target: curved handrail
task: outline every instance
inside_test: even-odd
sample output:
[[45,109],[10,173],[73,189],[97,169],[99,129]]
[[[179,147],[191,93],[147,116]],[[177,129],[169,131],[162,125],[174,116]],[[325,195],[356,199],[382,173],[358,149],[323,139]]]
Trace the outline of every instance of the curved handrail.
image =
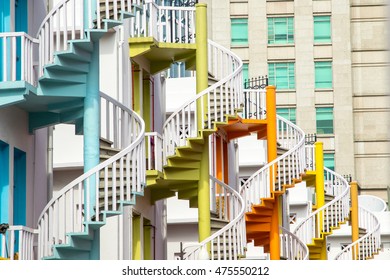
[[[209,40],[208,42],[209,66],[209,74],[219,81],[202,91],[193,98],[185,103],[165,121],[163,128],[164,150],[164,162],[166,162],[166,158],[174,154],[176,146],[185,146],[187,138],[197,137],[199,129],[211,129],[214,122],[224,122],[226,115],[232,115],[242,105],[242,67],[243,63],[239,57],[229,50]],[[210,114],[207,119],[206,113],[214,112],[214,116]],[[217,101],[220,103],[215,102],[211,106],[211,101]],[[198,123],[198,116],[200,120],[200,127]],[[187,133],[182,133],[184,128]]]
[[[245,203],[243,199],[236,190],[212,176],[210,174],[210,179],[213,183],[222,187],[224,191],[220,192],[226,195],[222,197],[223,204],[221,201],[220,206],[224,205],[224,211],[225,215],[228,213],[233,215],[230,222],[222,228],[201,242],[196,244],[191,244],[187,249],[190,247],[196,247],[185,254],[184,259],[198,259],[203,252],[207,251],[207,247],[208,245],[211,253],[212,254],[208,257],[213,260],[229,259],[234,261],[244,254],[245,232],[241,231],[245,228],[244,212],[245,214]],[[221,211],[216,211],[222,213],[222,208]]]
[[339,223],[345,221],[349,214],[349,198],[350,188],[348,182],[340,175],[329,169],[324,166],[325,177],[326,177],[325,181],[328,185],[326,189],[328,194],[336,196],[333,200],[327,203],[312,213],[297,225],[293,233],[299,237],[305,244],[309,244],[313,242],[313,238],[320,238],[324,232],[331,232],[332,228],[339,226]]
[[380,250],[381,242],[380,228],[380,224],[378,218],[370,211],[360,206],[359,209],[359,227],[366,229],[368,232],[363,236],[354,242],[345,247],[342,251],[337,254],[334,259],[337,260],[365,260],[371,257]]
[[[118,211],[117,207],[117,203],[128,201],[132,201],[134,193],[142,193],[145,181],[145,171],[144,144],[145,124],[141,117],[136,113],[130,109],[101,92],[101,98],[114,105],[120,108],[119,117],[127,113],[131,130],[128,131],[128,137],[130,144],[118,153],[88,171],[68,184],[50,200],[40,215],[38,220],[39,240],[39,258],[52,255],[52,246],[56,244],[68,243],[69,239],[68,233],[77,232],[83,232],[85,229],[85,222],[90,222],[93,220],[97,222],[103,219],[100,215],[101,211]],[[99,183],[103,181],[103,196],[99,191]],[[108,121],[114,122],[118,119],[114,117]],[[109,167],[113,170],[120,170],[117,172],[109,172]],[[130,169],[135,176],[130,176]],[[93,204],[96,204],[95,209],[91,209]],[[102,205],[102,210],[97,205]]]
[[281,230],[280,237],[280,257],[285,259],[288,260],[308,260],[309,258],[309,250],[306,244],[301,241],[297,236],[285,228],[280,226],[280,232]]
[[[282,190],[284,184],[292,184],[294,179],[299,179],[305,168],[305,134],[300,128],[291,122],[277,115],[278,124],[279,123],[278,127],[288,127],[287,131],[294,131],[293,137],[284,137],[284,134],[280,131],[277,140],[282,143],[282,147],[292,147],[285,153],[267,164],[256,172],[241,186],[240,193],[246,199],[246,211],[251,211],[251,206],[253,205],[260,204],[263,198],[270,198],[273,192]],[[274,184],[271,184],[271,177],[273,180]]]

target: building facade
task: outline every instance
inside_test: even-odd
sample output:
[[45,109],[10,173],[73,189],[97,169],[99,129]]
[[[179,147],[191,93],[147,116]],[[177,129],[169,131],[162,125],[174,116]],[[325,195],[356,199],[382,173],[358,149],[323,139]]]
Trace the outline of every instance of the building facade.
[[351,175],[358,183],[361,194],[373,194],[387,200],[386,188],[390,185],[389,127],[390,107],[388,75],[389,77],[387,16],[388,12],[387,1],[373,0],[305,0],[301,1],[281,0],[232,0],[228,1],[199,1],[208,3],[209,34],[212,39],[235,52],[243,59],[245,76],[251,79],[257,75],[268,75],[269,83],[277,85],[277,101],[278,113],[302,127],[307,134],[316,133],[318,139],[324,142],[325,165],[343,175]]

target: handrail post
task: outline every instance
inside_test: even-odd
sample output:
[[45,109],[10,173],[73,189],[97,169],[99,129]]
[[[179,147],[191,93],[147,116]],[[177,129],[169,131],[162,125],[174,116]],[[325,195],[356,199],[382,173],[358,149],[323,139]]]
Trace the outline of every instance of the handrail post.
[[[353,243],[359,239],[359,228],[358,197],[358,192],[357,181],[356,183],[355,181],[350,183],[350,187],[351,207],[350,211],[351,215],[351,219],[352,239],[352,243]],[[359,258],[359,245],[357,242],[354,247],[352,249],[352,259],[354,260],[358,260]]]

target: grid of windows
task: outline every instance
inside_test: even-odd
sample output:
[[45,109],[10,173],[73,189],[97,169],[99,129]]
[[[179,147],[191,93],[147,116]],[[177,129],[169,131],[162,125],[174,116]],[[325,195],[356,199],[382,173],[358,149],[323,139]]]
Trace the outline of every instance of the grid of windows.
[[333,134],[333,108],[331,107],[319,107],[321,108],[316,108],[316,126],[317,134]]
[[278,115],[290,121],[295,124],[296,124],[296,109],[294,108],[278,108],[276,109],[277,115]]
[[330,61],[318,61],[320,62],[315,62],[315,88],[318,89],[331,89],[332,87],[332,62]]
[[248,43],[248,19],[246,18],[232,18],[231,21],[231,44],[232,46],[243,45],[247,45]]
[[317,43],[326,43],[331,42],[331,21],[330,16],[314,16],[314,42]]
[[324,166],[334,171],[335,169],[335,163],[334,154],[332,153],[325,153],[323,154],[324,160]]
[[287,44],[294,43],[294,18],[292,17],[274,17],[272,18],[268,18],[268,44]]
[[268,69],[269,85],[273,85],[277,86],[278,89],[294,89],[295,87],[295,63],[290,62],[288,63],[269,63],[268,65]]

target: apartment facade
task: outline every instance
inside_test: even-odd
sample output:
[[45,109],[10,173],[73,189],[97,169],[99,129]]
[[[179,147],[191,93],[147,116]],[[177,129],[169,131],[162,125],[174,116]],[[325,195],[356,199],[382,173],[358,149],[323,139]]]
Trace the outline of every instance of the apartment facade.
[[207,0],[208,10],[209,34],[210,38],[235,52],[244,62],[244,77],[250,78],[260,74],[268,75],[270,84],[276,85],[278,114],[289,119],[298,125],[308,134],[316,134],[319,141],[324,143],[324,156],[325,166],[335,170],[340,174],[349,175],[358,182],[361,194],[377,195],[387,200],[386,189],[390,184],[389,166],[390,162],[389,147],[389,114],[390,104],[388,83],[386,79],[388,72],[387,2],[382,0],[304,0],[300,1],[284,0],[245,0],[213,1]]

